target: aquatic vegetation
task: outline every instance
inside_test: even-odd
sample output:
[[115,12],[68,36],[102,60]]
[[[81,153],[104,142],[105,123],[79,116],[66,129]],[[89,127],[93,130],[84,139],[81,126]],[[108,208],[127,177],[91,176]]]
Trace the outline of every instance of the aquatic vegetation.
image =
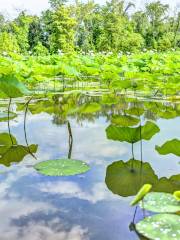
[[38,163],[33,167],[40,173],[44,175],[53,176],[68,176],[80,174],[87,172],[90,168],[85,162],[79,160],[65,159],[59,159],[55,160],[50,160]]
[[0,164],[4,164],[3,165],[8,167],[13,163],[17,163],[22,161],[26,155],[36,153],[38,146],[34,144],[27,146],[19,145],[15,137],[11,135],[11,136],[7,133],[1,133],[0,136]]
[[140,203],[140,207],[149,211],[161,213],[175,213],[180,211],[180,205],[178,201],[176,200],[172,194],[160,192],[150,192],[143,198],[143,202]]
[[180,156],[180,140],[176,139],[174,139],[166,142],[161,146],[156,146],[155,148],[158,153],[164,155],[169,154],[171,153],[175,155]]
[[133,126],[138,124],[140,120],[137,118],[127,115],[113,115],[111,119],[111,123],[115,125],[126,127]]
[[138,160],[130,159],[132,160],[130,160],[126,162],[122,161],[118,161],[113,163],[107,167],[105,182],[110,191],[111,191],[115,194],[117,194],[124,197],[136,195],[139,190],[142,186],[148,182],[152,185],[157,184],[155,183],[159,180],[149,163],[145,162],[142,162]]
[[142,139],[146,140],[150,140],[154,135],[160,131],[159,127],[154,123],[149,121],[147,121],[144,126],[139,126],[134,128],[126,127],[122,127],[111,125],[106,129],[107,138],[111,140],[123,142],[121,141],[125,141],[129,143],[135,143],[141,140]]
[[168,240],[176,240],[180,239],[179,225],[180,223],[180,216],[173,214],[168,214],[162,213],[164,214],[158,214],[151,216],[148,217],[136,224],[136,230],[142,235],[150,239],[157,240],[155,239]]

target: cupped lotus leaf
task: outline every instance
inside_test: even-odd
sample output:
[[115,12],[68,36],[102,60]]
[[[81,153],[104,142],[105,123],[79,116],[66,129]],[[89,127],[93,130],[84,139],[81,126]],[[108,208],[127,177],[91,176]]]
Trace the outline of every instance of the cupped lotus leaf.
[[140,116],[144,113],[144,109],[142,108],[136,107],[132,107],[134,108],[127,109],[126,112],[127,113],[130,115],[133,115]]
[[12,164],[10,163],[17,163],[22,161],[26,155],[34,153],[37,151],[38,146],[34,144],[33,144],[28,147],[21,145],[14,145],[7,147],[6,145],[3,151],[3,154],[1,150],[0,163],[8,167]]
[[177,201],[180,201],[180,191],[175,191],[173,194],[173,195]]
[[106,176],[105,180],[106,184],[110,191],[111,191],[115,194],[117,194],[124,197],[136,195],[138,191],[143,185],[147,183],[152,184],[152,185],[156,183],[158,179],[154,172],[149,163],[142,163],[141,161],[137,160],[132,160],[132,159],[127,162],[122,161],[119,161],[115,162],[108,166],[106,172]]
[[120,127],[112,125],[109,126],[106,130],[106,134],[108,139],[116,141],[121,141],[121,142],[125,141],[129,143],[135,143],[141,140],[142,139],[146,140],[150,140],[152,137],[154,135],[160,131],[159,127],[154,123],[149,121],[148,120],[144,126],[139,126],[135,128],[125,127]]
[[83,113],[84,114],[88,114],[97,112],[101,110],[101,106],[97,103],[93,102],[92,103],[88,103],[80,107],[79,112]]
[[158,151],[159,154],[163,155],[170,154],[170,153],[174,154],[178,156],[180,156],[180,140],[176,139],[175,139],[168,141],[164,143],[160,148],[160,146],[156,146],[155,148],[157,152]]
[[113,117],[112,115],[111,123],[115,125],[118,125],[126,127],[131,126],[137,125],[138,124],[140,120],[137,118],[131,116],[125,115],[114,115]]
[[25,86],[13,75],[8,75],[4,76],[1,76],[0,79],[0,91],[2,91],[7,97],[11,98],[22,97],[24,95],[29,93]]
[[180,232],[179,228],[180,224],[180,216],[175,214],[155,214],[157,215],[150,216],[144,219],[138,223],[136,224],[136,228],[137,232],[146,237],[149,239],[156,240],[179,240],[180,238]]
[[144,184],[138,192],[137,194],[131,203],[131,206],[134,206],[135,205],[144,198],[145,195],[151,190],[152,186],[151,184]]
[[87,172],[90,168],[85,162],[79,160],[65,159],[61,159],[57,160],[50,160],[38,163],[33,167],[40,173],[44,175],[51,176],[68,176],[80,174]]
[[161,213],[175,213],[180,211],[180,202],[176,200],[172,194],[159,192],[150,192],[144,197],[143,202],[140,203],[140,207],[149,211]]

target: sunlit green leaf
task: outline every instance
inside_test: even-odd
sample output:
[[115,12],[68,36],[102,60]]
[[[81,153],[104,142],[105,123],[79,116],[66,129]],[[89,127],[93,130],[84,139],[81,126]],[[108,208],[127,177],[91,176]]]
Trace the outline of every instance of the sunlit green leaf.
[[69,159],[60,159],[58,160],[52,160],[41,162],[35,165],[34,168],[40,173],[44,175],[53,176],[67,176],[85,173],[86,172],[90,169],[89,165],[82,161]]
[[143,220],[136,224],[136,230],[142,235],[148,238],[148,239],[157,240],[176,240],[180,239],[180,233],[179,229],[180,223],[180,216],[173,214],[157,214],[152,216],[151,216],[144,219]]
[[160,146],[156,146],[155,148],[158,152],[159,154],[163,155],[170,154],[170,153],[174,154],[178,156],[180,156],[180,140],[176,139],[174,139],[169,141],[168,141],[164,143],[160,148]]
[[152,192],[150,193],[149,193],[144,197],[143,202],[140,203],[140,206],[145,209],[153,212],[166,213],[174,213],[180,211],[180,202],[177,201],[172,194],[159,192]]

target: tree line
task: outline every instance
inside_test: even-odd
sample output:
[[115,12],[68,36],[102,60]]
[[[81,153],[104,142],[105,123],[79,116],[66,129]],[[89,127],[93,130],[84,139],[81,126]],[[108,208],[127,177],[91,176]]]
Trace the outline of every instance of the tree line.
[[169,15],[169,5],[163,4],[159,1],[152,2],[146,5],[144,11],[134,11],[135,6],[132,2],[127,3],[120,0],[112,0],[107,2],[103,5],[96,4],[93,0],[83,3],[77,0],[72,4],[65,0],[48,0],[51,7],[39,16],[30,15],[23,11],[13,20],[6,20],[2,13],[0,16],[0,53],[16,52],[23,54],[30,54],[39,55],[54,54],[62,52],[71,52],[76,51],[86,53],[90,51],[99,52],[130,52],[141,51],[147,49],[155,49],[159,51],[164,51],[173,48],[175,49],[180,47],[180,12],[173,15]]

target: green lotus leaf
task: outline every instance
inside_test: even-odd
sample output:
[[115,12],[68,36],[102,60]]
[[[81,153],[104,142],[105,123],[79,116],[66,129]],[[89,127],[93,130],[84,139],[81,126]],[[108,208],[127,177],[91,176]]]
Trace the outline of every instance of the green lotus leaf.
[[25,86],[20,82],[19,81],[14,75],[8,75],[4,76],[1,76],[0,79],[0,91],[2,91],[7,97],[11,98],[22,97],[24,95],[29,93]]
[[180,223],[180,216],[179,216],[175,214],[158,214],[151,216],[144,219],[138,223],[136,224],[136,228],[137,232],[146,237],[149,239],[156,240],[179,240],[180,238],[180,233],[179,229]]
[[125,127],[137,125],[139,123],[139,119],[131,116],[125,115],[114,115],[113,117],[112,115],[111,123],[117,125],[123,126]]
[[77,160],[67,159],[61,159],[57,160],[50,160],[38,163],[33,167],[40,173],[44,175],[53,176],[67,176],[81,174],[86,172],[91,168],[85,162]]
[[3,151],[3,153],[1,148],[0,164],[2,164],[8,167],[12,164],[10,163],[17,163],[22,161],[26,155],[30,154],[31,153],[35,153],[37,150],[38,146],[34,144],[33,144],[28,147],[21,145],[14,145],[7,147],[9,146],[5,146]]
[[169,141],[168,141],[164,143],[160,148],[160,146],[156,146],[155,148],[158,152],[159,154],[163,155],[170,154],[170,153],[174,154],[178,156],[180,156],[180,140],[176,139],[174,139]]
[[140,203],[140,207],[145,209],[149,211],[163,213],[175,213],[179,211],[180,211],[180,203],[176,200],[172,194],[159,192],[153,192],[149,193],[144,197],[143,202]]
[[127,109],[126,112],[127,113],[130,115],[133,115],[140,116],[144,113],[144,109],[143,108],[133,107],[134,108]]
[[110,105],[108,106],[115,104],[119,103],[118,102],[117,96],[116,98],[114,95],[107,94],[109,95],[103,95],[102,98],[101,103],[105,105]]
[[11,146],[12,144],[11,139],[12,139],[14,144],[17,144],[17,141],[15,137],[11,135],[11,138],[10,135],[7,133],[0,133],[0,145],[1,147],[6,146]]
[[131,206],[134,206],[135,205],[144,198],[145,195],[151,190],[152,186],[151,184],[144,184],[138,192],[137,194],[131,203]]
[[109,126],[106,130],[106,134],[108,139],[117,141],[121,141],[121,142],[125,141],[131,143],[135,143],[141,140],[142,139],[146,140],[150,140],[152,137],[154,135],[160,131],[159,127],[154,123],[149,121],[147,121],[145,125],[141,127],[141,126],[135,128],[125,127],[119,127],[112,125]]
[[158,179],[154,172],[149,163],[142,163],[141,161],[137,160],[130,160],[127,162],[125,162],[121,160],[113,163],[107,167],[105,180],[106,184],[110,191],[111,191],[115,194],[117,194],[124,197],[136,195],[139,190],[142,186],[148,182],[150,184],[156,184],[156,183]]
[[101,110],[101,106],[97,103],[88,103],[80,107],[79,112],[86,114],[94,113],[100,111]]
[[173,193],[175,191],[176,191],[180,189],[180,174],[172,176],[169,178],[163,177],[159,179],[157,183],[153,186],[152,191],[156,192],[160,192]]

